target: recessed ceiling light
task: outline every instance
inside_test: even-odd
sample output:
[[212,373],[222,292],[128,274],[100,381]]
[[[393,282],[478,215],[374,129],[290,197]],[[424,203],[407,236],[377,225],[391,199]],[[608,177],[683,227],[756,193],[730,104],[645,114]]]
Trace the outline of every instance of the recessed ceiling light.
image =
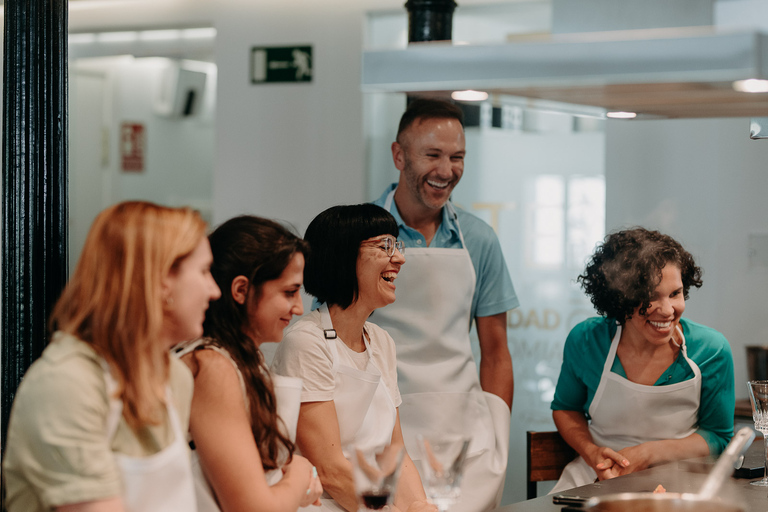
[[183,39],[197,39],[216,38],[216,29],[211,27],[204,27],[202,28],[196,28],[184,29],[181,31]]
[[462,91],[454,91],[451,95],[452,99],[459,101],[483,101],[488,99],[488,93],[483,91],[467,90]]
[[617,111],[612,112],[607,112],[605,116],[609,118],[620,119],[632,119],[636,117],[637,113],[633,112]]
[[763,93],[768,92],[768,80],[758,79],[748,79],[742,80],[734,81],[732,85],[734,90],[739,92],[754,93]]
[[96,41],[96,35],[92,33],[70,33],[68,36],[68,42],[75,44],[87,44],[92,43]]
[[98,42],[105,43],[119,43],[136,41],[138,38],[138,32],[132,31],[127,31],[125,32],[105,32],[97,34],[96,38]]
[[152,41],[175,40],[180,38],[181,34],[180,30],[150,30],[144,31],[138,33],[139,40],[146,41]]

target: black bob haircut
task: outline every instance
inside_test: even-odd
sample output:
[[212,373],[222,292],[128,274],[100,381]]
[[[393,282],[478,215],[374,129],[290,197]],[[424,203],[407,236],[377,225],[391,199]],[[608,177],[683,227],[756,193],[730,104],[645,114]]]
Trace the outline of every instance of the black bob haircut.
[[610,233],[596,249],[583,274],[577,278],[599,314],[617,321],[622,325],[632,316],[638,307],[641,315],[645,314],[653,299],[655,291],[661,280],[663,268],[668,264],[676,265],[681,271],[684,297],[687,301],[691,285],[697,288],[702,286],[701,269],[696,265],[692,255],[670,236],[640,227]]
[[399,234],[398,226],[393,216],[383,208],[370,203],[335,206],[324,211],[315,217],[306,230],[305,239],[310,245],[310,255],[307,260],[304,272],[304,286],[306,291],[317,298],[318,302],[338,306],[345,309],[357,300],[359,292],[356,271],[356,266],[361,242],[373,237],[388,234],[397,238]]
[[400,134],[418,119],[456,119],[464,127],[464,114],[460,107],[450,102],[443,100],[420,98],[410,102],[402,116],[399,125],[396,139],[400,142]]

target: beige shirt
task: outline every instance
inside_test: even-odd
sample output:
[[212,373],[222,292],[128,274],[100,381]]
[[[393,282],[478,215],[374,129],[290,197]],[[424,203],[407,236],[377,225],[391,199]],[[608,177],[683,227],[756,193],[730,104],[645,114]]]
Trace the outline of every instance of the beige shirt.
[[[89,345],[68,334],[57,332],[49,346],[27,372],[17,392],[11,413],[3,470],[7,491],[6,506],[9,512],[27,512],[48,511],[57,506],[114,497],[122,494],[121,475],[112,452],[135,456],[151,455],[170,445],[175,438],[167,414],[160,425],[144,427],[137,434],[132,431],[123,417],[112,440],[107,439],[107,422],[109,403],[100,359]],[[175,407],[184,431],[188,428],[193,382],[192,374],[182,362],[171,357],[170,385]]]
[[[301,401],[305,402],[333,400],[335,385],[335,376],[332,370],[332,357],[328,344],[324,338],[319,311],[316,310],[304,316],[288,328],[281,343],[279,344],[270,369],[275,374],[301,378],[303,382]],[[370,337],[370,355],[368,350],[361,353],[354,352],[339,338],[332,341],[336,346],[340,364],[364,370],[370,357],[382,375],[382,379],[396,407],[400,405],[401,399],[397,383],[397,362],[394,342],[386,331],[374,324],[366,322],[364,327]]]

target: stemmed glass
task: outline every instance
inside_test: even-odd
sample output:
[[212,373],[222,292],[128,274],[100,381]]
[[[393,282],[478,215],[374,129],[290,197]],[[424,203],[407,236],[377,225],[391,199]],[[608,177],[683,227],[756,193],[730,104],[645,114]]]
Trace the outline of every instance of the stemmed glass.
[[468,437],[457,435],[435,435],[431,436],[418,436],[419,445],[421,452],[422,476],[427,498],[442,512],[446,512],[451,506],[457,502],[461,494],[461,481],[465,462],[470,441]]
[[382,447],[365,449],[353,446],[347,449],[347,458],[352,462],[355,485],[355,490],[360,506],[367,510],[380,510],[390,503],[394,497],[405,450],[402,444],[391,444]]
[[762,432],[764,440],[765,454],[765,466],[766,470],[765,475],[761,480],[750,482],[752,485],[768,487],[768,380],[759,380],[757,381],[749,381],[747,382],[753,414],[753,418],[756,430]]

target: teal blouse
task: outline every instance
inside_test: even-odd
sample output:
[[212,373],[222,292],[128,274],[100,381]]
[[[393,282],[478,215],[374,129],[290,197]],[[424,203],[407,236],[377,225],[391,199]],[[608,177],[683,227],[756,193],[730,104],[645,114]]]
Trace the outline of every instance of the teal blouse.
[[[705,439],[712,454],[719,454],[725,447],[733,435],[735,398],[733,361],[730,345],[724,336],[715,330],[681,317],[680,323],[686,342],[688,357],[699,367],[702,377],[701,397],[698,415],[699,420],[697,433]],[[586,319],[571,330],[565,343],[563,361],[551,409],[581,411],[589,418],[589,408],[599,383],[612,340],[617,330],[616,321],[601,317]],[[683,357],[681,351],[676,359],[659,378],[654,385],[659,386],[673,384],[693,378],[693,371]],[[610,371],[626,378],[624,370],[617,356]]]

